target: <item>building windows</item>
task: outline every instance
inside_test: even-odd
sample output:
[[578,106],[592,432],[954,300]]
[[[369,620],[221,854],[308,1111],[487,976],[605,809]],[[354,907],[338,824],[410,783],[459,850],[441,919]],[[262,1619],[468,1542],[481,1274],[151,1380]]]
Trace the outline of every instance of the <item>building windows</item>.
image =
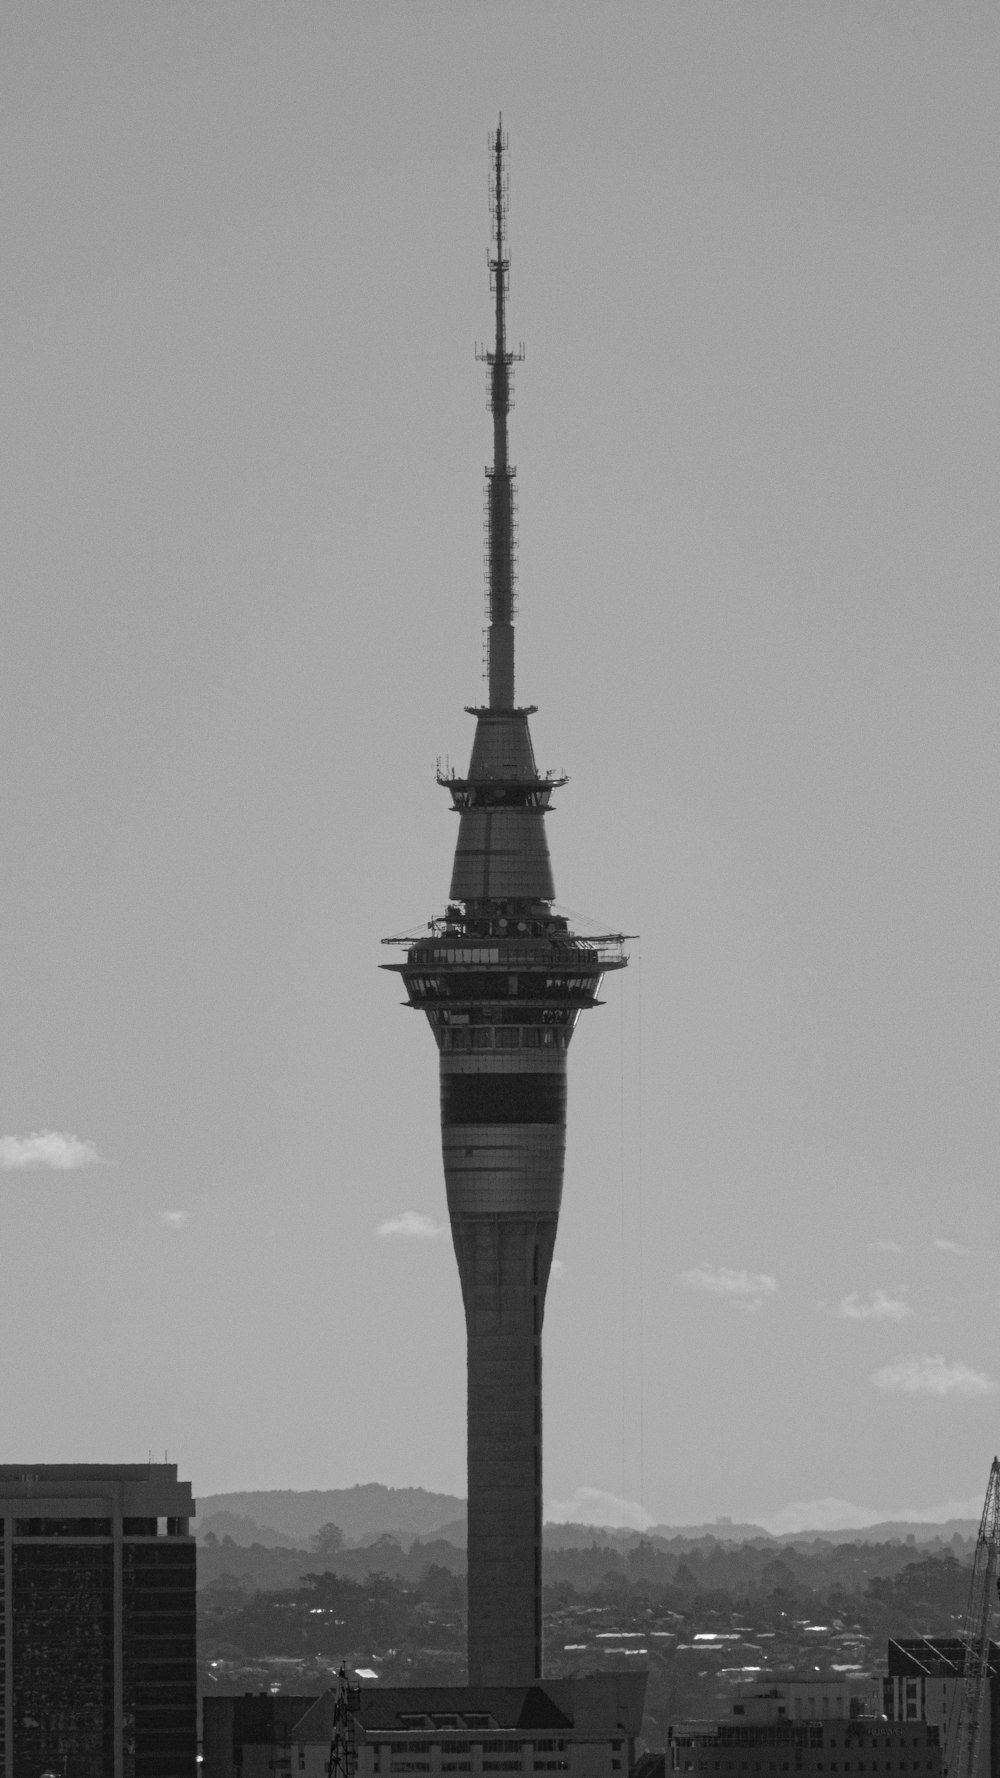
[[76,1539],[101,1537],[111,1538],[111,1520],[106,1518],[67,1518],[39,1517],[35,1518],[19,1518],[14,1520],[14,1535],[19,1538],[59,1537]]
[[442,1047],[454,1052],[466,1052],[470,1049],[481,1050],[493,1049],[514,1050],[521,1048],[566,1048],[566,1029],[545,1024],[520,1026],[503,1024],[495,1026],[480,1025],[468,1026],[451,1025],[440,1028],[438,1033]]

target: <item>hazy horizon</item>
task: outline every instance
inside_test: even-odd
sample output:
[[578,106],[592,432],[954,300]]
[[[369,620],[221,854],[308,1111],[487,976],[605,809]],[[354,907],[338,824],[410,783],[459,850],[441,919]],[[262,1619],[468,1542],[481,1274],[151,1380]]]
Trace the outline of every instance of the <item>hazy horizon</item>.
[[[549,1525],[573,1525],[609,1530],[645,1530],[716,1526],[723,1531],[730,1525],[752,1524],[774,1536],[793,1535],[801,1531],[859,1531],[881,1524],[911,1524],[917,1526],[944,1526],[958,1522],[977,1525],[982,1513],[982,1501],[948,1501],[938,1508],[906,1508],[895,1511],[876,1511],[831,1497],[811,1502],[792,1502],[777,1511],[753,1520],[739,1520],[730,1515],[690,1520],[680,1523],[654,1520],[634,1503],[619,1500],[590,1489],[581,1489],[570,1502],[546,1502],[544,1522]],[[353,1484],[344,1489],[223,1489],[204,1497],[203,1508],[218,1501],[289,1492],[297,1494],[350,1491],[352,1487],[363,1488],[372,1484]],[[464,1496],[449,1496],[459,1508],[466,1505]],[[407,1484],[377,1484],[396,1491]],[[268,1528],[258,1519],[262,1529]]]

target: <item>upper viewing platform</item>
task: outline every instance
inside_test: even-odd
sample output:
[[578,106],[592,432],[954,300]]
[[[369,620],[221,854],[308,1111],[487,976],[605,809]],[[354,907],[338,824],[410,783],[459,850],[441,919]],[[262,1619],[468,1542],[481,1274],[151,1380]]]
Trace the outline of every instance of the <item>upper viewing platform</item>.
[[422,932],[383,939],[383,943],[407,948],[407,964],[387,967],[429,966],[454,969],[483,968],[586,971],[596,973],[624,967],[628,961],[625,945],[628,935],[619,933],[582,937],[571,930],[566,919],[545,906],[505,909],[479,910],[472,917],[456,907],[449,908],[444,916],[430,921]]

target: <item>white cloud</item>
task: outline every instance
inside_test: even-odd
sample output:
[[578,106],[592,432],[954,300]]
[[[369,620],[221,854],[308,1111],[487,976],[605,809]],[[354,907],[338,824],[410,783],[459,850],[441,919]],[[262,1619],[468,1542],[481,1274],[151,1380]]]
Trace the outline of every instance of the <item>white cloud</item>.
[[863,1299],[858,1292],[853,1292],[842,1298],[834,1312],[838,1318],[858,1321],[881,1320],[898,1321],[912,1316],[914,1312],[901,1294],[894,1296],[881,1289],[875,1289],[867,1300]]
[[935,1250],[958,1257],[971,1257],[971,1250],[952,1240],[946,1239],[937,1239],[932,1243]]
[[638,1502],[627,1500],[605,1491],[590,1487],[578,1487],[571,1499],[563,1501],[548,1501],[544,1516],[551,1523],[569,1523],[593,1526],[628,1528],[644,1531],[653,1523],[653,1519]]
[[93,1143],[68,1133],[53,1131],[43,1131],[21,1136],[0,1136],[0,1168],[10,1170],[45,1168],[60,1171],[66,1171],[97,1163],[102,1159]]
[[691,1268],[680,1274],[680,1281],[689,1289],[724,1297],[751,1311],[759,1309],[764,1301],[775,1294],[778,1288],[776,1279],[769,1275],[721,1266],[705,1265]]
[[178,1210],[164,1210],[159,1212],[159,1219],[162,1224],[174,1230],[178,1231],[184,1227],[191,1218],[192,1213],[188,1210],[180,1209]]
[[437,1238],[442,1232],[442,1228],[429,1217],[424,1214],[413,1211],[405,1211],[395,1217],[386,1219],[378,1225],[377,1231],[378,1237],[396,1237],[426,1239]]
[[998,1384],[985,1373],[974,1370],[961,1361],[948,1362],[940,1355],[914,1355],[901,1358],[872,1373],[870,1381],[878,1388],[940,1397],[975,1398],[994,1393]]
[[868,1251],[895,1254],[901,1254],[904,1250],[898,1242],[890,1239],[879,1239],[868,1243]]
[[565,1270],[564,1262],[558,1258],[553,1258],[550,1267],[550,1275],[553,1277],[561,1276]]

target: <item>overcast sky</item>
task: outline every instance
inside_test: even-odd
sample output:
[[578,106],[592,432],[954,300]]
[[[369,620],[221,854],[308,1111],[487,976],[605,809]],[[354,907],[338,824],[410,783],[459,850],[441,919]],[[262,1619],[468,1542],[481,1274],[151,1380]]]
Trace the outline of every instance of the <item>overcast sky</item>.
[[998,7],[886,0],[505,4],[186,0],[140,6],[13,0],[0,17],[2,563],[0,733],[3,855],[0,912],[0,1411],[3,1461],[138,1460],[167,1449],[197,1491],[380,1481],[464,1492],[464,1327],[440,1164],[435,1044],[380,964],[381,941],[444,907],[457,825],[433,779],[437,755],[465,765],[481,683],[483,470],[492,446],[476,340],[489,332],[487,140],[500,109],[511,138],[511,337],[527,342],[511,429],[520,507],[518,695],[534,703],[538,763],[571,774],[548,829],[561,905],[641,939],[573,1040],[565,1200],[546,1320],[546,1492],[556,1511],[678,1522],[821,1511],[978,1508],[1000,1432],[997,891]]

